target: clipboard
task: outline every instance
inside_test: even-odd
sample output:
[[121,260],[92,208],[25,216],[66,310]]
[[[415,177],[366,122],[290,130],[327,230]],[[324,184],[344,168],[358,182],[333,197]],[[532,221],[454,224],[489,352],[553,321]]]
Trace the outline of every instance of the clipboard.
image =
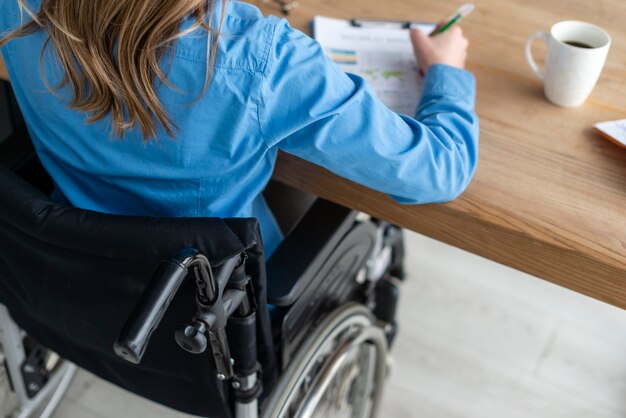
[[364,79],[380,100],[388,107],[397,113],[414,117],[422,90],[422,78],[419,73],[408,30],[415,27],[428,34],[436,27],[435,23],[416,22],[412,21],[356,18],[348,20],[321,16],[316,16],[311,23],[311,30],[314,38],[319,42],[327,56],[345,72],[355,75]]
[[349,21],[354,27],[367,28],[375,27],[376,28],[385,28],[408,29],[417,28],[421,26],[428,25],[428,22],[423,22],[402,20],[384,19],[360,18],[354,18]]
[[[433,30],[436,25],[430,22],[404,20],[388,19],[364,18],[351,18],[349,21],[352,26],[356,28],[376,28],[399,29],[408,29],[424,27],[433,25]],[[310,23],[310,28],[313,39],[315,36],[315,18]]]

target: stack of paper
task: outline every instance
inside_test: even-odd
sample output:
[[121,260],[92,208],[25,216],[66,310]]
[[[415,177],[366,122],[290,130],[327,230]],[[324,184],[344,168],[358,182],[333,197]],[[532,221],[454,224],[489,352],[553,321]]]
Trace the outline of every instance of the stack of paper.
[[614,143],[618,145],[626,148],[626,119],[621,120],[602,122],[596,123],[594,127],[602,136]]

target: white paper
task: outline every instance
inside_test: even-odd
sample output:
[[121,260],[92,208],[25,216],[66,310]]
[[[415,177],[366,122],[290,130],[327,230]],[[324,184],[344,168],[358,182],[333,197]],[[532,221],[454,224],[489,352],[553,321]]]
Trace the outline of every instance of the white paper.
[[[356,74],[364,78],[384,104],[397,113],[414,116],[422,90],[422,79],[417,70],[417,64],[413,51],[408,29],[381,27],[373,27],[361,28],[352,26],[351,21],[317,16],[314,20],[315,39],[322,45],[326,54],[345,72]],[[418,24],[413,26],[427,33],[434,29],[435,24]]]
[[613,121],[601,122],[594,124],[595,128],[601,131],[626,147],[626,119]]

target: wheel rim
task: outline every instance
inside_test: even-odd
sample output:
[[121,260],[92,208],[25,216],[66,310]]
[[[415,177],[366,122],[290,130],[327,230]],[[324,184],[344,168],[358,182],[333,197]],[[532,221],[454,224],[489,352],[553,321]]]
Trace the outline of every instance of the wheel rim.
[[332,312],[313,332],[286,369],[264,408],[263,417],[270,418],[313,418],[318,416],[326,418],[339,417],[361,418],[375,416],[381,393],[385,374],[386,352],[386,341],[383,331],[375,325],[370,313],[363,305],[349,304]]

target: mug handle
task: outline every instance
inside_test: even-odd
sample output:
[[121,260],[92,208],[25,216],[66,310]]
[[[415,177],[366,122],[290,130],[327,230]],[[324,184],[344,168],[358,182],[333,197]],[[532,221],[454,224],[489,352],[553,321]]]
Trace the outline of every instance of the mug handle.
[[543,81],[545,77],[545,72],[540,69],[533,58],[531,49],[532,43],[535,39],[540,38],[544,40],[548,45],[549,35],[545,32],[539,31],[532,34],[528,39],[526,43],[525,51],[526,59],[528,63],[532,70],[539,79],[539,80]]

